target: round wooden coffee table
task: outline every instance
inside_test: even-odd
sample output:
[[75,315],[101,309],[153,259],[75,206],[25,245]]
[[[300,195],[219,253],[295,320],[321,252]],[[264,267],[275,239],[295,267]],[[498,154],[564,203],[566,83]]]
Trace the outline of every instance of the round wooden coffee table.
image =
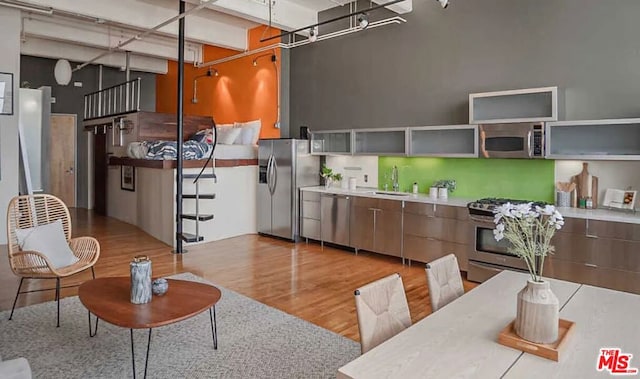
[[[79,288],[79,299],[89,312],[89,321],[90,337],[96,336],[99,319],[114,325],[130,329],[132,356],[133,377],[136,378],[133,329],[149,329],[144,375],[146,378],[152,328],[179,322],[209,310],[210,316],[214,349],[217,349],[217,331],[215,313],[215,306],[222,296],[219,289],[213,286],[197,282],[168,279],[169,287],[167,293],[162,296],[153,296],[152,301],[145,304],[134,304],[130,302],[130,277],[108,277],[90,280],[82,284]],[[92,328],[91,313],[98,317],[94,329]]]

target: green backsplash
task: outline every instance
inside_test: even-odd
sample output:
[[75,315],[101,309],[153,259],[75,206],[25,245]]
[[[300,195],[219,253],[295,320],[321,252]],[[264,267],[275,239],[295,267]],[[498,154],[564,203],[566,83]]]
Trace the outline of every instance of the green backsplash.
[[383,188],[386,180],[391,190],[390,175],[393,165],[398,166],[400,191],[410,191],[413,183],[417,182],[419,186],[419,192],[426,193],[434,181],[445,179],[453,179],[457,181],[457,189],[450,196],[471,198],[496,197],[545,201],[554,202],[554,161],[541,159],[483,159],[461,158],[395,157],[379,157],[378,163],[379,173],[379,188]]

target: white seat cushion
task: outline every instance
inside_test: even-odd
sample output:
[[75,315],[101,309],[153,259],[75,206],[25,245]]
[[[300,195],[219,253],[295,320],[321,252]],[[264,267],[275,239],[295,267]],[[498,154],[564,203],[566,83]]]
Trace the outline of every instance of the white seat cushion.
[[54,268],[60,268],[72,265],[80,260],[73,254],[66,239],[61,220],[56,220],[55,222],[30,228],[22,229],[16,229],[15,232],[21,250],[26,251],[36,251],[46,256],[50,261]]

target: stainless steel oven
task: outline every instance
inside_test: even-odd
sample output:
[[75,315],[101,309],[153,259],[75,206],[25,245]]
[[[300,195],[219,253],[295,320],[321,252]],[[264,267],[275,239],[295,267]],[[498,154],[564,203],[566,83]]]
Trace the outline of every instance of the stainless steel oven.
[[496,241],[493,234],[494,226],[492,221],[492,217],[476,216],[471,215],[470,218],[475,224],[474,233],[475,231],[474,248],[469,252],[468,277],[469,280],[477,282],[483,282],[501,271],[505,269],[526,272],[527,268],[523,260],[508,252],[510,245],[506,238],[500,241]]
[[544,123],[515,123],[513,124],[488,124],[479,126],[479,146],[480,156],[486,158],[544,158]]

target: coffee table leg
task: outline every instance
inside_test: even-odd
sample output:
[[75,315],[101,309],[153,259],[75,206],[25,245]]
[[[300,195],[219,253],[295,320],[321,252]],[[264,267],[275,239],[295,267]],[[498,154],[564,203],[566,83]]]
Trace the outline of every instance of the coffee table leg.
[[210,316],[211,324],[213,339],[214,349],[218,350],[217,349],[217,325],[216,321],[215,304],[210,310]]
[[91,315],[90,311],[88,311],[89,325],[89,333],[90,337],[94,337],[97,333],[98,325],[99,318],[97,317],[96,316],[95,330],[92,328]]
[[[133,337],[133,329],[130,329],[131,343],[132,360],[133,378],[136,379],[135,358],[134,340]],[[149,327],[148,338],[147,349],[146,353],[145,368],[144,373],[144,377],[145,379],[147,375],[148,363],[150,347],[151,337],[151,333],[152,329],[150,328]]]

